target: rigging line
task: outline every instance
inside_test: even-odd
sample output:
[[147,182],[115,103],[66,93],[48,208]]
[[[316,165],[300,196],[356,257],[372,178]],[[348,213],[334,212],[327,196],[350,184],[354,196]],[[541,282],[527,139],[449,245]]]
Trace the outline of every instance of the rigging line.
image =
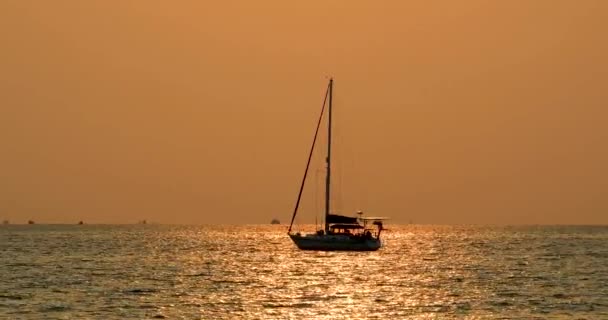
[[319,201],[320,197],[319,193],[320,193],[321,188],[319,187],[320,185],[320,180],[319,178],[321,170],[316,170],[315,173],[315,183],[314,181],[315,188],[314,192],[315,218],[315,230],[318,230],[318,213],[321,212],[321,202]]
[[328,85],[322,107],[312,144],[307,163],[302,181],[297,199],[292,217],[288,231],[289,234],[292,229],[293,223],[296,216],[299,205],[304,187],[308,171],[313,153],[319,130],[323,116],[327,100],[329,93],[329,85]]
[[319,202],[319,198],[320,198],[319,194],[319,190],[321,190],[319,187],[319,170],[315,170],[315,188],[314,193],[315,197],[314,200],[315,212],[315,230],[319,230],[319,226],[317,222],[319,216],[319,212],[321,212],[321,202]]
[[[335,174],[334,175],[337,179],[336,188],[334,188],[334,198],[333,196],[334,204],[334,210],[337,212],[344,212],[343,199],[343,194],[344,190],[343,186],[344,168],[344,142],[342,129],[343,127],[340,123],[343,118],[337,117],[337,121],[334,120],[336,124],[333,129],[334,141],[336,141],[334,149],[334,157],[335,161],[334,170]],[[334,108],[332,113],[336,114],[336,109]],[[334,99],[334,106],[335,106],[336,102],[336,98],[332,98]]]

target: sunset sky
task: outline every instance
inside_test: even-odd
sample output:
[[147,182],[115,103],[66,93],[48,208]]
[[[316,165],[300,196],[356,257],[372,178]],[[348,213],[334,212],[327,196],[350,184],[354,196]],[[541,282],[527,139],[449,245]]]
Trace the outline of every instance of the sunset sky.
[[[336,176],[334,209],[348,215],[356,210],[393,218],[390,223],[477,224],[608,224],[608,0],[467,1],[192,1],[42,1],[2,0],[0,8],[0,220],[49,222],[130,223],[143,219],[164,223],[268,223],[273,217],[289,222],[329,76],[335,79]],[[317,154],[299,221],[312,223],[321,192],[316,187],[322,179],[322,154]]]

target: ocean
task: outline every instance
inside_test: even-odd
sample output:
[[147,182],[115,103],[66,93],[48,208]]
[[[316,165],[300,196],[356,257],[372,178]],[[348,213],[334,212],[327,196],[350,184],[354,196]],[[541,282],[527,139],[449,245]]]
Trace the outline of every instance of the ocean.
[[376,252],[300,252],[286,235],[286,226],[277,225],[221,226],[147,225],[0,225],[0,319],[608,319],[608,226],[527,226],[523,227],[394,225],[384,235],[384,247]]

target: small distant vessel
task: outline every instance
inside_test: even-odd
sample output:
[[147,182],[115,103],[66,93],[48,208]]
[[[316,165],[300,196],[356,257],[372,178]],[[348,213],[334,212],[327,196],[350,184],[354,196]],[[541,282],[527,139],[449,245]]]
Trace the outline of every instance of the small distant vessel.
[[271,224],[276,225],[276,224],[280,224],[280,221],[276,218],[275,218],[271,220]]
[[28,220],[28,224],[31,225],[35,224],[36,223],[32,220]]
[[9,220],[3,220],[3,225],[7,225],[10,224]]
[[139,224],[145,224],[143,225],[147,224],[147,221],[146,220],[142,220],[137,223]]
[[[382,221],[388,218],[380,217],[364,217],[361,211],[357,212],[358,218],[330,213],[331,159],[332,107],[333,79],[330,79],[328,85],[309,156],[292,217],[288,232],[289,236],[299,249],[306,250],[331,251],[335,250],[348,251],[374,251],[379,249],[382,245],[380,238],[383,227]],[[319,130],[325,110],[326,102],[328,102],[327,128],[328,132],[326,163],[325,198],[325,204],[324,227],[312,234],[292,233],[292,228],[298,209]]]
[[84,223],[82,220],[78,222],[78,225],[83,225]]

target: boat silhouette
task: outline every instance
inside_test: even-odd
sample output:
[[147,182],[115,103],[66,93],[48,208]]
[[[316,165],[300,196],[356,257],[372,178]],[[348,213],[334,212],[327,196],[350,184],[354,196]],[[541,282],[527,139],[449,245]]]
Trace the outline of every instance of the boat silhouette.
[[[330,213],[331,172],[332,112],[333,88],[333,79],[330,79],[321,110],[303,178],[300,187],[294,210],[288,231],[289,236],[299,249],[306,250],[332,251],[336,250],[351,251],[376,251],[383,245],[380,238],[383,228],[384,217],[363,217],[363,212],[357,211],[358,217],[353,217]],[[327,114],[327,140],[325,194],[325,209],[323,229],[319,229],[315,233],[302,235],[300,232],[292,233],[292,229],[298,210],[311,160],[324,114],[326,104],[328,105]]]

